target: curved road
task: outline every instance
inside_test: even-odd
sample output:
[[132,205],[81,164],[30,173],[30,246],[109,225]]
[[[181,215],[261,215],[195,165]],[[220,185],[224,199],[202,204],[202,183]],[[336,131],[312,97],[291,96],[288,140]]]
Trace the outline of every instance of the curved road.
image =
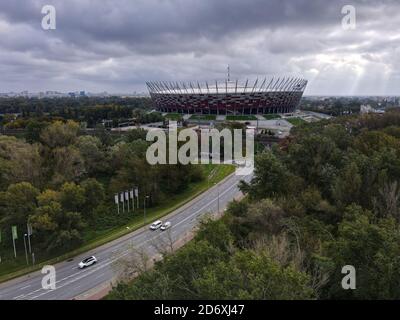
[[[138,249],[143,249],[151,256],[156,254],[156,247],[173,241],[175,243],[190,233],[199,222],[199,218],[208,213],[214,213],[218,211],[218,192],[220,211],[224,210],[228,203],[241,194],[237,187],[239,180],[249,181],[251,176],[240,176],[232,175],[218,185],[213,187],[190,202],[162,219],[164,221],[172,221],[172,226],[167,232],[155,231],[150,231],[147,226],[84,254],[76,257],[71,261],[67,261],[54,265],[56,269],[56,290],[44,290],[41,284],[43,276],[40,271],[0,284],[0,300],[64,300],[84,296],[88,291],[106,284],[110,284],[115,276],[115,270],[112,266],[115,261],[131,253],[132,246]],[[78,262],[89,255],[95,255],[98,260],[97,264],[82,270],[77,268]]]

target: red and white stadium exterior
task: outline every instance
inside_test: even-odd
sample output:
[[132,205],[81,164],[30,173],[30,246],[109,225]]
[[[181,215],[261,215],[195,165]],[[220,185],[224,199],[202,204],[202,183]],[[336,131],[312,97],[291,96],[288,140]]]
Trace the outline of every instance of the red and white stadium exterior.
[[175,82],[146,82],[148,88],[156,109],[162,112],[169,112],[191,114],[219,114],[223,115],[230,114],[235,115],[258,114],[281,113],[289,113],[294,111],[299,104],[307,84],[307,80],[296,78],[274,78],[267,80],[266,78],[262,81],[256,80],[253,85],[249,85],[249,80],[241,84],[236,81],[215,82],[212,85],[206,82],[202,86],[198,81],[195,85],[192,82],[179,84]]

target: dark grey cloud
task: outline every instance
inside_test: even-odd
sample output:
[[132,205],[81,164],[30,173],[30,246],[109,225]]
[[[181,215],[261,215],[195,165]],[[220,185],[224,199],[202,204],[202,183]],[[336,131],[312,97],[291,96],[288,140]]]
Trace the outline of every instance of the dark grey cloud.
[[[308,94],[388,94],[399,93],[400,2],[392,0],[368,0],[351,1],[357,10],[357,30],[345,31],[341,28],[341,8],[349,1],[305,0],[82,0],[12,0],[0,2],[0,92],[26,89],[34,91],[50,89],[65,91],[83,89],[93,91],[131,92],[135,90],[144,90],[144,82],[148,80],[211,80],[224,78],[227,64],[231,65],[233,76],[255,78],[270,74],[299,75],[310,79]],[[55,5],[57,12],[57,29],[49,31],[41,30],[41,7],[47,4]]]

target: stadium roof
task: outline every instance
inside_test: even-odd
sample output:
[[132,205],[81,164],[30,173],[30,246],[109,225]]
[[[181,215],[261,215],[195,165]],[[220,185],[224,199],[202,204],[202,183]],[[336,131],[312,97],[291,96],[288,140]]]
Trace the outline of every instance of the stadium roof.
[[303,92],[307,84],[307,80],[299,78],[287,78],[271,78],[269,79],[265,78],[259,82],[258,78],[254,83],[250,84],[248,80],[240,84],[238,80],[234,81],[227,81],[218,82],[218,81],[211,83],[205,82],[201,83],[197,82],[189,82],[183,83],[162,81],[160,82],[148,82],[146,83],[149,89],[150,93],[163,94],[238,94],[247,93],[270,92],[279,92],[283,91],[292,92]]

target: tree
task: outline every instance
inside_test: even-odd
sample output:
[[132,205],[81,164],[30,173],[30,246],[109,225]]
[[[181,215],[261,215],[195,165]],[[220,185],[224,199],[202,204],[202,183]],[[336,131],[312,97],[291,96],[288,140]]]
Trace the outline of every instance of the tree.
[[255,157],[255,167],[254,176],[250,184],[242,182],[240,186],[241,190],[250,194],[251,197],[259,199],[266,197],[275,197],[273,196],[288,194],[292,188],[296,188],[296,184],[300,182],[292,175],[291,175],[288,169],[283,162],[278,159],[272,152],[265,152]]
[[337,168],[341,167],[342,153],[332,140],[326,137],[312,133],[300,138],[299,140],[294,143],[290,144],[287,157],[288,167],[295,173],[306,181],[306,183],[318,186],[323,196],[328,196],[330,193],[330,184],[337,174]]
[[342,150],[346,151],[351,145],[353,142],[353,138],[348,130],[343,126],[339,124],[330,124],[323,126],[321,134],[329,139],[334,142],[336,146]]
[[39,146],[35,144],[33,145],[26,143],[14,137],[0,136],[0,188],[5,189],[8,185],[20,182],[28,182],[37,187],[41,186],[43,173],[42,166],[42,160],[40,154],[40,150]]
[[389,149],[400,150],[400,142],[394,137],[384,133],[380,131],[365,131],[358,136],[355,140],[354,144],[355,148],[366,155],[371,155],[375,152],[379,152],[385,149]]
[[88,216],[93,218],[93,213],[97,207],[103,203],[105,198],[105,193],[103,185],[95,179],[91,178],[84,181],[79,185],[84,189],[84,196],[85,200],[83,206],[83,212],[84,216]]
[[400,188],[397,181],[389,183],[387,181],[379,191],[377,195],[374,199],[374,207],[379,217],[392,217],[398,221],[396,222],[400,222]]
[[62,211],[61,204],[57,202],[53,201],[45,205],[41,206],[36,209],[35,214],[30,217],[29,221],[34,229],[39,232],[45,231],[49,232],[53,232],[58,229],[58,225],[56,219],[62,215]]
[[12,225],[26,226],[26,224],[30,215],[34,214],[37,204],[36,198],[39,194],[39,190],[34,187],[28,182],[20,182],[22,183],[13,184],[8,187],[6,192],[2,193],[0,196],[2,205],[0,208],[0,218],[1,216],[0,225],[8,227]]
[[194,286],[198,293],[199,299],[217,299],[276,300],[310,299],[314,297],[314,293],[312,289],[309,285],[310,280],[307,274],[295,270],[292,266],[282,267],[264,253],[260,254],[250,250],[245,250],[236,253],[229,261],[223,261],[209,267],[202,276],[194,280]]
[[359,172],[359,169],[356,163],[350,161],[341,171],[334,181],[332,188],[332,198],[336,201],[339,208],[343,208],[353,203],[357,203],[360,198],[361,189],[362,185],[362,178]]
[[244,239],[253,241],[261,237],[267,236],[269,237],[280,232],[283,227],[283,222],[287,215],[283,210],[269,199],[264,199],[255,203],[251,203],[248,207],[245,214],[241,216],[232,217],[230,220],[230,227],[239,241]]
[[[346,212],[346,218],[339,224],[339,233],[337,239],[326,243],[325,247],[327,255],[333,262],[335,266],[332,277],[327,290],[328,297],[338,299],[346,298],[365,299],[400,299],[400,261],[398,258],[400,254],[400,249],[399,245],[400,237],[400,232],[398,226],[393,218],[380,219],[377,223],[373,223],[374,218],[372,212],[365,211],[361,207],[353,205],[348,208]],[[342,277],[341,270],[344,265],[353,265],[356,269],[356,290],[343,290],[340,286]]]
[[[176,253],[166,255],[165,260],[156,264],[154,269],[143,273],[131,283],[118,286],[112,293],[113,297],[136,299],[387,299],[400,299],[400,202],[399,182],[400,178],[400,142],[397,128],[400,124],[400,112],[390,111],[383,115],[348,116],[304,125],[291,131],[291,135],[286,141],[257,156],[255,173],[251,183],[241,183],[241,189],[247,196],[239,202],[233,202],[220,220],[202,224],[194,240]],[[177,167],[159,168],[148,174],[149,180],[161,177],[164,183],[170,183],[168,188],[157,186],[166,194],[178,187],[185,178],[174,179]],[[341,285],[343,277],[342,268],[350,264],[356,268],[356,290],[343,290]],[[121,166],[124,179],[144,173],[130,171]]]
[[37,196],[37,201],[39,206],[44,206],[49,205],[53,202],[60,202],[60,193],[56,191],[49,189],[47,189],[41,193]]
[[[123,255],[121,251],[116,253],[115,261],[112,265],[112,267],[116,272],[118,274],[117,278],[120,283],[128,282],[136,276],[144,272],[148,271],[151,267],[151,259],[147,253],[145,252],[144,248],[138,249],[132,246],[130,246],[128,250],[128,255]],[[120,258],[122,254],[124,258]]]
[[143,129],[132,129],[134,130],[129,130],[125,138],[126,142],[130,143],[131,142],[138,140],[146,140],[147,131]]
[[79,152],[83,159],[84,165],[87,173],[91,176],[100,173],[105,172],[108,166],[106,161],[105,154],[102,149],[102,144],[99,138],[87,135],[85,136],[80,136],[77,140],[76,145]]
[[[56,201],[51,201],[43,205],[38,207],[30,218],[29,220],[35,231],[35,237],[39,240],[38,245],[50,252],[63,251],[71,249],[82,243],[82,238],[80,232],[84,229],[85,225],[80,213],[76,212],[66,211],[60,203]],[[46,198],[47,200],[51,197],[46,197],[42,194],[42,199]],[[48,191],[45,195],[49,195]]]
[[72,144],[76,141],[78,132],[79,130],[79,126],[76,122],[72,121],[67,121],[67,124],[60,121],[57,121],[43,129],[40,135],[40,139],[44,145],[52,149],[59,147],[66,147]]
[[[48,247],[48,251],[53,252],[56,250],[61,250],[65,251],[74,248],[82,243],[83,240],[81,235],[78,229],[64,229],[55,234],[53,238]],[[75,217],[77,224],[79,220],[79,214],[75,213],[76,217]],[[72,213],[70,213],[69,216],[72,216]]]
[[26,137],[27,141],[31,143],[38,142],[40,141],[40,136],[43,129],[47,127],[48,123],[43,121],[35,120],[37,119],[33,119],[28,122],[28,123],[26,127],[26,132],[27,130]]
[[[191,242],[182,250],[177,251],[174,255],[166,256],[164,260],[155,264],[153,270],[143,273],[132,283],[128,285],[120,284],[116,287],[109,298],[112,299],[135,299],[139,300],[148,299],[196,299],[198,295],[193,285],[193,280],[199,277],[208,266],[216,263],[221,260],[226,259],[227,255],[216,248],[213,248],[207,241]],[[143,265],[139,262],[135,262],[134,265]]]
[[214,247],[219,249],[224,252],[230,252],[233,248],[233,243],[234,239],[228,227],[223,221],[219,220],[215,221],[209,219],[204,221],[203,221],[201,225],[198,233],[196,239],[199,241],[203,240],[207,241]]
[[72,183],[67,182],[62,185],[60,192],[60,201],[64,210],[69,211],[73,211],[80,212],[84,205],[86,200],[85,195],[85,189],[82,187],[72,182]]
[[49,158],[49,163],[51,175],[51,184],[54,186],[59,186],[65,182],[70,181],[76,181],[85,174],[84,162],[79,152],[76,148],[70,146],[68,147],[57,148],[52,151],[51,161]]

